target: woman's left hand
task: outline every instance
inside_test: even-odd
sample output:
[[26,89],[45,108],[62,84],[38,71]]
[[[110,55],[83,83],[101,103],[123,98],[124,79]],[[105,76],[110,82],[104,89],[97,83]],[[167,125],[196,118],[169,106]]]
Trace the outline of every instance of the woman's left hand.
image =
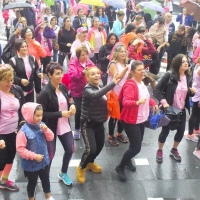
[[159,108],[158,105],[154,105],[156,106],[153,106],[153,109],[155,112],[158,111]]
[[42,79],[43,78],[43,74],[42,73],[38,73],[37,76]]
[[196,88],[193,87],[188,89],[190,90],[192,94],[195,94],[196,92]]
[[69,111],[71,112],[71,116],[72,116],[76,113],[76,109],[75,105],[71,105]]

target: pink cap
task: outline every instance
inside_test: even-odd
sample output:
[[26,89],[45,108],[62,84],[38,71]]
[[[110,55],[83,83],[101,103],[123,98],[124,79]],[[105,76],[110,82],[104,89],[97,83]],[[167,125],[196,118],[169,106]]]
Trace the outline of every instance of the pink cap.
[[77,29],[77,33],[79,33],[83,32],[88,31],[86,27],[81,27]]

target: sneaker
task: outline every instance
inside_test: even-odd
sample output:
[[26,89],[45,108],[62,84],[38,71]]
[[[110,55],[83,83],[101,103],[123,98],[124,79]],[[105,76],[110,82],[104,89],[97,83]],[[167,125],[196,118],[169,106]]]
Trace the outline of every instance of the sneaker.
[[199,138],[193,133],[192,135],[187,134],[186,137],[187,140],[192,140],[190,141],[198,142]]
[[128,143],[128,141],[126,137],[122,134],[117,134],[116,137],[116,139],[123,143]]
[[68,185],[72,185],[72,181],[69,177],[67,173],[59,173],[58,176],[58,178],[64,182],[64,184]]
[[72,132],[74,133],[73,136],[75,140],[79,140],[80,138],[80,131],[76,129]]
[[119,168],[119,165],[117,165],[115,169],[116,173],[117,172],[119,179],[119,180],[124,181],[128,180],[127,179],[126,175],[124,171],[124,168]]
[[170,157],[171,156],[177,161],[181,161],[181,156],[179,154],[177,149],[171,149],[170,153]]
[[76,177],[77,181],[81,184],[84,184],[85,182],[85,177],[86,169],[87,168],[83,169],[79,166],[76,168]]
[[[56,200],[51,196],[51,197],[47,199],[49,200]],[[47,200],[45,197],[44,200]]]
[[196,148],[193,153],[199,160],[200,158],[200,150],[196,150]]
[[126,163],[125,167],[129,170],[132,171],[136,171],[136,168],[133,164],[131,160],[130,160]]
[[194,134],[198,137],[200,134],[200,130],[194,130],[193,134]]
[[118,146],[119,144],[114,136],[109,136],[108,138],[108,142],[112,145],[114,146]]
[[162,150],[157,150],[156,161],[158,163],[162,163],[163,161],[163,154]]
[[19,190],[18,186],[15,185],[14,182],[7,180],[6,184],[5,182],[4,184],[0,182],[0,188],[3,189],[7,189],[11,191],[18,191]]
[[94,163],[89,163],[86,168],[86,170],[90,170],[95,173],[99,173],[103,170],[102,169],[98,164]]
[[43,78],[42,83],[44,85],[48,84],[48,82],[45,78],[44,80]]

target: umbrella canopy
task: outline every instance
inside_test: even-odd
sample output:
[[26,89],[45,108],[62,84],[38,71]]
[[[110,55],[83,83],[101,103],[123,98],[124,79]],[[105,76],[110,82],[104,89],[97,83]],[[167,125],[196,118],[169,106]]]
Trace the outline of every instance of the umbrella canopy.
[[11,3],[7,5],[2,9],[5,10],[19,8],[34,8],[33,5],[29,4],[30,3],[18,2],[15,2]]
[[164,7],[163,9],[161,6],[150,1],[151,2],[142,2],[138,4],[144,7],[149,8],[156,11],[163,13],[165,13]]
[[[152,19],[153,19],[156,14],[157,14],[155,10],[150,8],[144,7],[143,9],[144,13],[149,13],[151,15]],[[156,4],[160,6],[161,6],[161,3],[157,2],[159,1],[153,0],[151,2],[152,4]]]
[[89,9],[89,6],[87,5],[82,4],[78,3],[79,4],[76,4],[72,7],[75,15],[77,15],[77,12],[79,8],[82,8],[84,10],[84,14],[88,14],[87,13]]
[[126,4],[124,0],[103,0],[105,3],[109,5],[119,9],[123,9],[126,8]]
[[200,4],[198,3],[193,2],[192,0],[183,0],[180,2],[180,6],[183,7],[187,8],[188,12],[188,14],[192,14],[193,12],[193,16],[196,21],[200,21]]
[[84,4],[96,6],[100,7],[104,7],[105,6],[103,2],[101,1],[103,0],[82,0],[78,3]]

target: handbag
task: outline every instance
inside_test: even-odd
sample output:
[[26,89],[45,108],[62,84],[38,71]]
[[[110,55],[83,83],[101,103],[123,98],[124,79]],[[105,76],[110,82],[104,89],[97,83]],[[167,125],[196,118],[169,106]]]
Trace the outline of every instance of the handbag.
[[1,57],[4,63],[7,64],[8,64],[11,57],[11,46],[13,46],[9,43],[7,44],[6,45],[3,49],[3,51]]
[[44,30],[43,35],[45,38],[54,39],[56,38],[56,35],[53,29],[52,29],[47,26],[46,26]]
[[166,110],[165,108],[165,113],[168,118],[170,119],[170,124],[169,122],[168,126],[170,130],[175,130],[180,126],[180,122],[181,122],[180,118],[183,112],[182,110],[173,106],[169,106]]
[[158,113],[154,112],[151,108],[150,111],[150,112],[148,120],[145,123],[145,127],[149,128],[154,130],[160,127],[167,126],[169,124],[170,120],[166,115],[165,112],[161,111]]

